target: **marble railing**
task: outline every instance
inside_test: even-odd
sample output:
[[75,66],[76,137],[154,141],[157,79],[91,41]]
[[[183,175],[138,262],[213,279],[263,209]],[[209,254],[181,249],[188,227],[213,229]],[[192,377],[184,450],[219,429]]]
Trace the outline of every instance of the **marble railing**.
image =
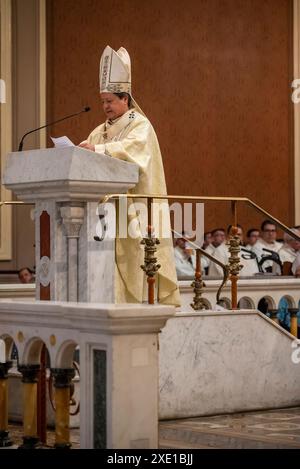
[[[267,301],[271,309],[277,309],[281,298],[286,297],[290,307],[297,308],[300,300],[300,279],[292,277],[271,277],[265,276],[263,277],[257,277],[239,279],[238,284],[238,301],[242,300],[243,304],[240,306],[248,309],[257,309],[259,301],[264,297]],[[35,298],[35,284],[0,284],[0,298]],[[203,277],[205,284],[203,296],[209,309],[212,309],[216,304],[216,294],[222,279],[212,279]],[[192,279],[188,280],[179,280],[179,285],[182,305],[180,311],[193,311],[190,305],[194,295],[191,285]],[[223,288],[221,297],[226,307],[230,308],[231,304],[230,282]]]
[[55,427],[56,437],[55,448],[66,448],[70,446],[69,435],[69,412],[71,380],[74,376],[73,359],[75,347],[80,347],[80,448],[158,448],[158,334],[163,328],[167,320],[175,314],[175,308],[171,306],[122,305],[83,303],[17,300],[0,300],[0,447],[8,446],[12,443],[9,436],[8,413],[10,392],[9,371],[12,366],[11,355],[13,342],[17,349],[19,358],[18,369],[22,376],[24,422],[23,448],[38,448],[39,442],[37,420],[37,384],[42,350],[45,345],[49,354],[50,366],[54,381],[55,402],[56,408]]
[[[242,308],[251,309],[257,309],[259,301],[265,297],[270,309],[278,309],[280,300],[285,297],[288,303],[291,308],[297,308],[300,300],[300,279],[292,277],[277,277],[266,276],[262,277],[256,277],[239,279],[238,284],[238,300]],[[205,286],[203,296],[207,305],[208,309],[213,309],[216,304],[216,294],[222,279],[214,280],[204,277]],[[189,311],[193,311],[190,305],[192,302],[194,294],[191,286],[192,280],[180,280],[179,282],[182,304],[180,309],[182,312]],[[222,290],[221,298],[223,301],[223,306],[227,308],[231,308],[230,282]]]
[[[58,411],[63,420],[56,422],[57,436],[56,447],[69,446],[68,432],[61,433],[60,427],[69,428],[69,416],[66,410],[71,380],[74,373],[72,366],[73,353],[76,346],[80,347],[81,372],[80,381],[80,436],[82,448],[120,447],[155,447],[157,440],[158,401],[157,334],[174,312],[173,307],[145,305],[111,305],[31,301],[30,296],[34,296],[35,290],[34,284],[0,285],[0,296],[10,298],[10,300],[0,299],[0,339],[5,340],[5,353],[0,345],[0,403],[12,411],[7,399],[15,394],[9,390],[8,380],[12,345],[16,345],[19,357],[19,366],[24,388],[23,393],[27,408],[26,419],[30,421],[29,428],[24,421],[24,446],[35,446],[38,442],[36,431],[36,409],[33,398],[36,394],[36,383],[42,346],[46,345],[54,378],[54,388],[57,393]],[[238,299],[243,308],[251,308],[256,318],[262,317],[255,311],[261,298],[266,298],[271,309],[277,309],[281,298],[286,297],[292,309],[298,305],[300,297],[300,279],[279,277],[273,278],[239,279]],[[237,321],[239,329],[246,317],[254,318],[249,311],[237,317],[237,313],[227,312],[217,316],[214,311],[194,313],[191,307],[193,292],[191,280],[179,281],[182,301],[181,312],[175,317],[197,317],[200,322],[219,321],[218,325],[214,322],[213,330],[228,326],[221,321]],[[210,310],[214,308],[220,280],[205,279],[204,297]],[[10,443],[7,426],[6,410],[0,409],[0,447]],[[230,307],[230,284],[223,289],[224,305]],[[264,322],[256,320],[255,327],[262,327],[262,331],[274,334],[274,330],[266,328]],[[144,391],[140,394],[140,386],[130,385],[142,377]],[[160,356],[164,363],[168,356],[162,347]],[[136,403],[136,421],[132,415],[132,401]],[[100,401],[93,402],[94,393],[99,391]],[[129,421],[132,426],[131,439],[126,429]],[[203,330],[202,338],[208,344],[209,338]],[[107,411],[98,404],[103,397]],[[19,402],[19,415],[25,403]],[[166,418],[166,414],[162,407],[160,417]],[[145,419],[140,419],[140,412],[145,412]],[[103,381],[105,375],[105,385],[101,387],[99,383]],[[173,416],[182,416],[175,410]],[[139,434],[147,435],[141,441]],[[167,336],[162,334],[162,344]],[[291,405],[297,403],[292,397]],[[58,406],[64,404],[64,411]],[[118,417],[114,412],[118,407]],[[215,412],[210,407],[207,412]],[[94,428],[100,430],[95,434]]]

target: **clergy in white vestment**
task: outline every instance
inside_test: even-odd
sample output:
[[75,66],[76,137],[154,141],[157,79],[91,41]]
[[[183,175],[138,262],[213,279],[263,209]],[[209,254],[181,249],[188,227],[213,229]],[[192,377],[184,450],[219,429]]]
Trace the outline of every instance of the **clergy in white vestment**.
[[[253,246],[252,251],[256,254],[259,261],[264,257],[270,255],[269,251],[264,251],[264,249],[278,253],[283,245],[281,242],[276,242],[277,231],[276,226],[273,222],[269,220],[265,220],[261,226],[261,236]],[[274,261],[268,260],[263,263],[263,271],[271,272],[273,267]]]
[[[194,248],[183,238],[176,238],[174,251],[175,263],[177,276],[180,280],[180,278],[194,279],[195,275],[196,265],[196,252]],[[201,265],[201,269],[203,276],[205,273],[205,269],[208,265],[207,258],[201,255],[200,260]]]
[[298,279],[300,276],[300,251],[298,251],[298,253],[292,265],[292,270],[291,268],[293,275],[295,275]]
[[252,228],[247,231],[247,233],[246,237],[247,241],[245,247],[247,250],[252,251],[252,249],[255,244],[259,238],[260,234],[259,230],[255,228]]
[[[300,242],[287,233],[284,233],[283,240],[284,238],[284,245],[279,249],[278,253],[283,266],[283,270],[282,275],[292,275],[292,266],[300,250]],[[281,270],[278,264],[273,264],[272,272],[278,275],[281,275]],[[292,228],[292,230],[296,235],[300,236],[300,232],[298,229]]]
[[[225,242],[225,231],[222,229],[217,229],[212,231],[212,243],[207,247],[206,251],[214,257],[225,265],[229,265],[229,244]],[[245,277],[254,275],[259,272],[257,263],[255,259],[243,258],[244,253],[241,251],[239,255],[242,268],[239,274],[240,277]],[[223,269],[218,265],[212,261],[210,261],[209,268],[209,276],[214,277],[223,277]]]
[[[226,236],[224,228],[215,228],[211,233],[211,243],[206,247],[206,252],[214,257],[221,262],[225,264],[228,262],[228,249],[225,244]],[[223,269],[213,262],[214,261],[209,260],[208,272],[208,276],[217,277],[223,277]]]
[[195,274],[195,255],[194,253],[190,255],[187,254],[184,249],[177,245],[174,249],[175,264],[177,277],[180,278],[187,278],[191,279],[194,278]]
[[[86,140],[79,145],[84,148],[129,162],[137,164],[139,168],[139,182],[130,193],[167,195],[163,164],[157,136],[151,124],[132,97],[131,90],[131,64],[128,52],[122,46],[117,52],[107,45],[102,55],[100,62],[100,96],[103,109],[106,116],[106,121],[93,130]],[[135,238],[116,238],[116,289],[115,294],[117,303],[132,302],[141,302],[146,299],[146,277],[140,266],[144,263],[144,250],[140,243],[141,237]],[[177,283],[173,249],[171,238],[161,238],[155,231],[155,235],[161,240],[157,250],[157,260],[161,266],[156,276],[156,294],[158,302],[166,304],[180,305],[179,289]]]

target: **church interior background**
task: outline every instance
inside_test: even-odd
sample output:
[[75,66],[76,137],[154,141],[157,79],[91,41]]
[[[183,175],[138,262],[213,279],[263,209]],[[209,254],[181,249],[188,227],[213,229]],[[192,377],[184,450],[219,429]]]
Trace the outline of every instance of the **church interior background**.
[[[116,50],[123,45],[131,53],[133,96],[154,126],[160,144],[169,195],[215,197],[248,198],[286,226],[300,225],[300,133],[299,104],[292,101],[294,79],[300,78],[300,0],[178,0],[113,0],[108,3],[101,0],[0,0],[1,39],[0,172],[4,174],[8,153],[16,152],[22,135],[28,131],[89,106],[92,111],[28,136],[24,143],[24,151],[53,147],[50,137],[68,136],[77,146],[104,118],[99,97],[99,57],[107,44]],[[223,309],[216,308],[216,295],[221,280],[207,281],[203,294],[207,311],[190,308],[194,293],[190,280],[179,281],[183,308],[176,312],[155,305],[158,317],[149,336],[157,345],[159,329],[160,351],[146,350],[142,342],[148,324],[143,316],[143,330],[138,321],[138,311],[134,309],[136,334],[132,351],[127,341],[128,332],[119,320],[115,325],[120,335],[119,342],[105,329],[105,358],[98,337],[93,339],[97,345],[80,355],[80,373],[76,369],[74,402],[83,401],[82,411],[70,417],[72,447],[94,447],[229,448],[300,448],[299,343],[295,343],[300,280],[294,277],[266,278],[238,280],[239,309],[232,308],[229,282],[223,291]],[[14,309],[5,303],[8,299],[30,304],[36,296],[35,284],[19,285],[17,273],[22,266],[36,267],[37,238],[33,205],[7,205],[0,208],[0,299],[0,334],[12,350],[9,336],[25,351],[32,338],[17,313],[37,317],[36,332],[54,357],[51,346],[59,353],[60,324],[53,319],[46,331],[38,305]],[[134,420],[132,438],[122,439],[118,432],[114,411],[121,408],[119,420],[127,428],[129,416],[123,408],[134,405],[128,396],[131,392],[122,373],[133,366],[132,383],[139,392],[138,375],[149,384],[149,414],[140,428]],[[232,203],[212,200],[204,204],[204,231],[233,224]],[[9,379],[13,402],[9,404],[9,418],[15,446],[21,442],[22,431],[18,425],[22,419],[21,384],[15,368]],[[266,217],[248,204],[240,203],[235,220],[246,229],[259,226]],[[284,330],[275,316],[282,296],[286,298],[295,329]],[[76,329],[63,338],[75,347],[79,344],[80,310],[74,306]],[[17,201],[16,195],[1,184],[1,201]],[[131,357],[114,369],[113,358],[120,352]],[[55,427],[55,416],[47,392],[49,424]],[[268,317],[257,309],[263,297],[268,304]],[[112,322],[114,313],[101,307],[101,316]],[[98,400],[91,410],[85,402],[94,392]],[[123,397],[112,391],[114,379],[119,384]],[[67,358],[56,359],[62,369],[69,363]],[[93,386],[98,378],[102,382],[98,396]],[[94,315],[86,312],[91,322],[86,334],[91,334]],[[136,394],[136,405],[142,408],[145,401]],[[94,361],[94,369],[84,368],[89,359]],[[100,429],[103,418],[108,426],[107,433]],[[6,431],[5,422],[0,417],[0,431]],[[92,430],[87,422],[90,418],[95,423]],[[54,441],[51,432],[47,444]],[[283,237],[281,226],[277,236]],[[158,388],[159,400],[154,400]]]

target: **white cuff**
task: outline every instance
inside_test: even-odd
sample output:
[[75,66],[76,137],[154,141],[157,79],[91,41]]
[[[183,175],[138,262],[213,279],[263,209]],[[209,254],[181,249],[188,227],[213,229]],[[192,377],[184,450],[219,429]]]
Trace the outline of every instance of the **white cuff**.
[[105,154],[105,144],[99,144],[95,145],[95,152],[103,154]]

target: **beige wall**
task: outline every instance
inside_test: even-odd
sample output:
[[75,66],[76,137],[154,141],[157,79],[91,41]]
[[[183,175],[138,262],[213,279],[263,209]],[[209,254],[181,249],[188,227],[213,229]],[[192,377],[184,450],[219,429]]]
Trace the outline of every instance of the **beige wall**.
[[[12,123],[12,150],[17,151],[19,140],[25,132],[40,125],[40,113],[41,109],[40,94],[40,49],[39,45],[40,29],[40,8],[41,0],[11,0],[12,18]],[[25,265],[33,267],[35,263],[34,254],[34,224],[30,217],[30,206],[12,208],[13,224],[12,247],[12,260],[0,261],[0,270],[13,270]],[[41,136],[37,132],[25,140],[23,149],[39,148]]]
[[[11,33],[12,15],[11,0],[0,0],[0,73],[1,83],[5,84],[1,89],[2,93],[0,103],[0,174],[2,174],[7,153],[11,151],[12,145],[12,75],[11,64],[12,60]],[[8,207],[2,207],[0,210],[0,261],[4,259],[9,261],[12,257],[12,210]],[[11,193],[1,186],[0,193],[0,199],[9,201],[11,198]]]
[[[78,109],[87,104],[92,107],[91,113],[58,125],[54,130],[56,135],[67,135],[76,142],[80,142],[103,119],[98,96],[98,69],[101,52],[107,44],[117,49],[122,45],[131,53],[134,96],[155,127],[161,145],[169,194],[248,196],[287,224],[294,223],[293,115],[290,97],[293,65],[292,46],[292,0],[171,0],[145,2],[138,0],[113,0],[106,2],[99,0],[47,0],[48,50],[48,118],[53,119]],[[210,205],[206,209],[206,228],[228,224],[230,211],[224,205]],[[239,221],[248,228],[261,223],[261,218],[249,210],[241,209]]]
[[[188,5],[182,0],[141,2],[137,0],[113,0],[108,3],[101,0],[47,0],[47,120],[53,119],[77,110],[88,103],[92,108],[91,113],[56,126],[51,132],[55,135],[66,134],[76,142],[84,138],[103,118],[98,97],[98,65],[100,54],[107,43],[116,48],[123,45],[130,51],[132,62],[134,95],[154,125],[162,148],[169,194],[226,195],[248,196],[288,224],[294,223],[294,204],[293,118],[290,99],[293,61],[292,52],[292,0],[201,0],[189,0]],[[4,0],[12,4],[12,71],[13,149],[17,148],[18,142],[23,133],[45,122],[44,89],[44,72],[45,44],[39,40],[45,33],[41,20],[45,0]],[[34,265],[34,227],[29,218],[30,208],[13,209],[12,260],[0,261],[0,269],[15,269],[25,264]],[[229,207],[206,205],[206,229],[229,223]],[[260,218],[248,210],[241,209],[239,221],[247,228],[260,222]],[[43,147],[42,133],[36,133],[25,140],[24,149]]]

